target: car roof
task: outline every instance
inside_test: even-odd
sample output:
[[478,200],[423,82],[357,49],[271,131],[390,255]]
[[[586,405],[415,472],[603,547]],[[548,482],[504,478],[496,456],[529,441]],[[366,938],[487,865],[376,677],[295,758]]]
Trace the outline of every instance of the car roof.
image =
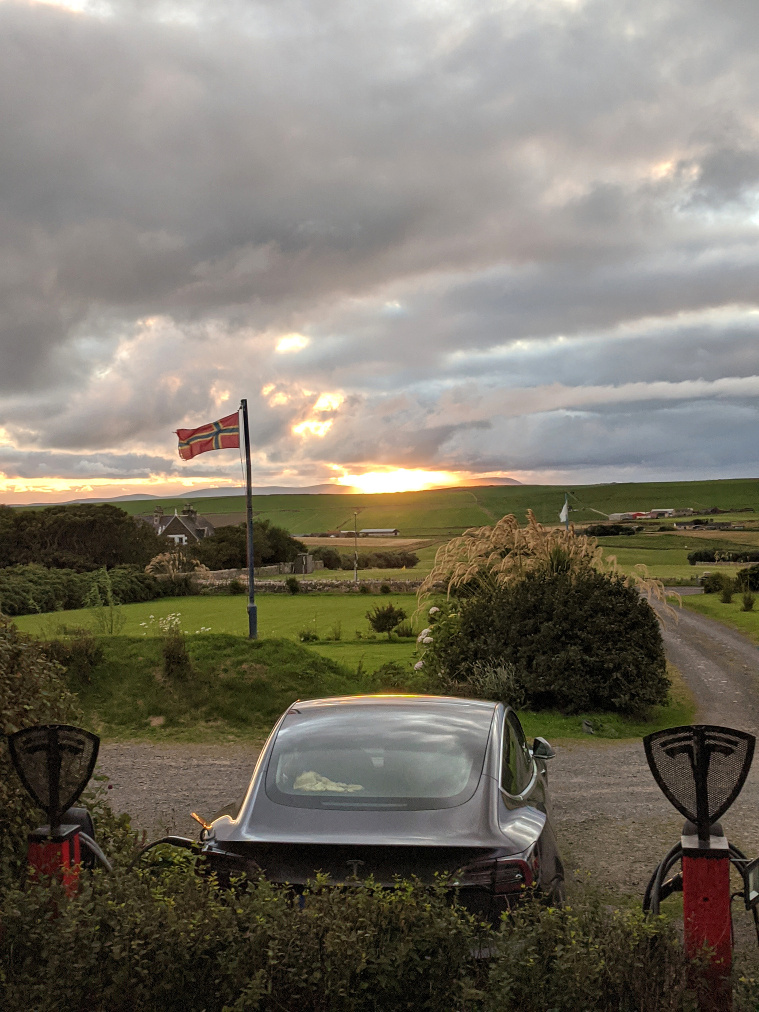
[[413,694],[369,694],[365,695],[350,695],[295,701],[287,712],[306,712],[332,708],[338,706],[375,707],[384,709],[418,707],[428,712],[449,713],[453,709],[462,709],[493,712],[498,704],[491,701],[453,697]]

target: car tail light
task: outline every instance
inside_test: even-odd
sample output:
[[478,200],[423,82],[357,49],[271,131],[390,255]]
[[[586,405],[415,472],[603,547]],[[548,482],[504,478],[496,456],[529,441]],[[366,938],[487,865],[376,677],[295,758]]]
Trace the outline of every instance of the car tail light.
[[521,859],[504,858],[490,859],[476,862],[463,869],[453,884],[461,888],[483,887],[498,895],[517,893],[531,886],[537,877],[538,865],[537,858],[533,857],[529,862]]

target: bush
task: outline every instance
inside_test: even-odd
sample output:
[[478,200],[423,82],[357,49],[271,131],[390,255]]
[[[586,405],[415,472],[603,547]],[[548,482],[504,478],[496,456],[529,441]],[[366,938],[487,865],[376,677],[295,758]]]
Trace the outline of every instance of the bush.
[[71,675],[76,679],[89,683],[94,668],[103,661],[105,653],[102,643],[94,637],[89,629],[82,628],[72,633],[65,639],[56,639],[39,643],[40,648],[45,656],[61,665]]
[[292,576],[288,576],[285,581],[285,583],[288,593],[292,595],[299,593],[301,589],[300,584],[296,577]]
[[318,634],[315,630],[304,628],[298,632],[298,640],[303,643],[316,642],[320,639]]
[[229,583],[227,588],[230,595],[239,595],[247,593],[247,587],[241,580],[234,578]]
[[379,589],[381,594],[389,595],[392,591],[390,585],[386,583],[382,583]]
[[732,600],[734,589],[734,583],[729,577],[723,576],[722,585],[722,589],[720,595],[720,601],[727,604],[732,602]]
[[705,594],[720,593],[723,588],[723,573],[708,573],[710,574],[705,574],[701,580],[701,584]]
[[742,595],[742,605],[741,610],[745,612],[752,611],[755,603],[755,594],[751,591],[744,591]]
[[313,550],[312,555],[315,560],[323,562],[325,570],[339,570],[341,567],[341,558],[340,554],[336,549],[325,547],[318,547]]
[[[79,894],[68,900],[55,888],[53,907],[47,889],[9,890],[5,898],[0,956],[5,1008],[57,1012],[62,1008],[156,1012],[176,1008],[192,1012],[277,1012],[302,1009],[306,1012],[519,1012],[525,1010],[675,1012],[697,1004],[701,978],[697,964],[689,971],[674,927],[660,919],[584,899],[562,910],[529,901],[507,916],[495,932],[479,926],[439,888],[404,882],[389,890],[369,881],[359,889],[339,889],[318,882],[305,891],[301,907],[288,892],[261,881],[234,892],[220,892],[210,880],[192,874],[185,858],[164,858],[165,871],[150,870],[87,877]],[[747,983],[737,1011],[755,1007],[757,988]],[[471,958],[480,947],[490,951],[489,960]]]
[[759,592],[759,565],[755,565],[739,571],[736,578],[737,585],[743,589],[755,592]]
[[369,621],[372,628],[376,633],[387,633],[389,640],[393,630],[407,617],[405,611],[390,604],[383,606],[377,606],[371,611],[366,613],[366,617]]
[[532,709],[558,709],[568,714],[596,710],[643,715],[651,706],[666,703],[668,686],[663,643],[655,613],[634,588],[626,585],[621,578],[585,569],[572,577],[562,574],[528,573],[525,578],[496,590],[478,593],[458,602],[458,611],[442,610],[424,661],[425,669],[442,681],[467,683],[475,671],[475,662],[496,667],[514,665],[514,693],[521,693]]
[[78,722],[80,715],[75,699],[62,680],[60,666],[46,654],[45,649],[17,631],[14,625],[0,619],[0,827],[0,879],[8,874],[17,874],[22,866],[26,851],[26,835],[40,820],[39,812],[28,797],[11,763],[5,736],[30,725],[63,722]]
[[184,680],[192,674],[192,666],[187,647],[185,634],[181,627],[181,617],[177,612],[159,620],[159,627],[161,631],[161,650],[163,661],[163,674],[170,681]]

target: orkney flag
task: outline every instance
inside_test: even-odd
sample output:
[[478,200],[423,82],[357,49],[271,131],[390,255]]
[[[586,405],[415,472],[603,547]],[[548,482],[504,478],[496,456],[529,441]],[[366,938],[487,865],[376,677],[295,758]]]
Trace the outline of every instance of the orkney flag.
[[238,448],[240,444],[240,436],[239,413],[235,413],[221,419],[194,429],[180,429],[175,431],[179,440],[178,449],[180,458],[187,460],[203,452],[228,448]]

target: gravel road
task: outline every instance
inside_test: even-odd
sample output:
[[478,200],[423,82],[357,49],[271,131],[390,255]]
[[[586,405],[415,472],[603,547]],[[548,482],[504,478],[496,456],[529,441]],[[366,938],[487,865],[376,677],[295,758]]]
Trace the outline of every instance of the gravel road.
[[[586,741],[558,743],[550,769],[557,832],[569,866],[581,874],[592,873],[596,881],[640,896],[653,867],[679,837],[682,821],[656,787],[645,761],[642,745],[590,738]],[[110,779],[110,800],[117,811],[129,811],[136,825],[152,837],[167,830],[195,836],[196,825],[188,815],[192,809],[207,817],[244,793],[255,764],[257,749],[234,744],[213,746],[197,745],[102,744],[100,766]],[[681,671],[699,704],[698,720],[759,733],[759,650],[744,637],[704,617],[682,609],[677,622],[667,624],[664,635],[668,658]],[[727,835],[750,856],[759,856],[759,756],[743,792],[723,821]]]

